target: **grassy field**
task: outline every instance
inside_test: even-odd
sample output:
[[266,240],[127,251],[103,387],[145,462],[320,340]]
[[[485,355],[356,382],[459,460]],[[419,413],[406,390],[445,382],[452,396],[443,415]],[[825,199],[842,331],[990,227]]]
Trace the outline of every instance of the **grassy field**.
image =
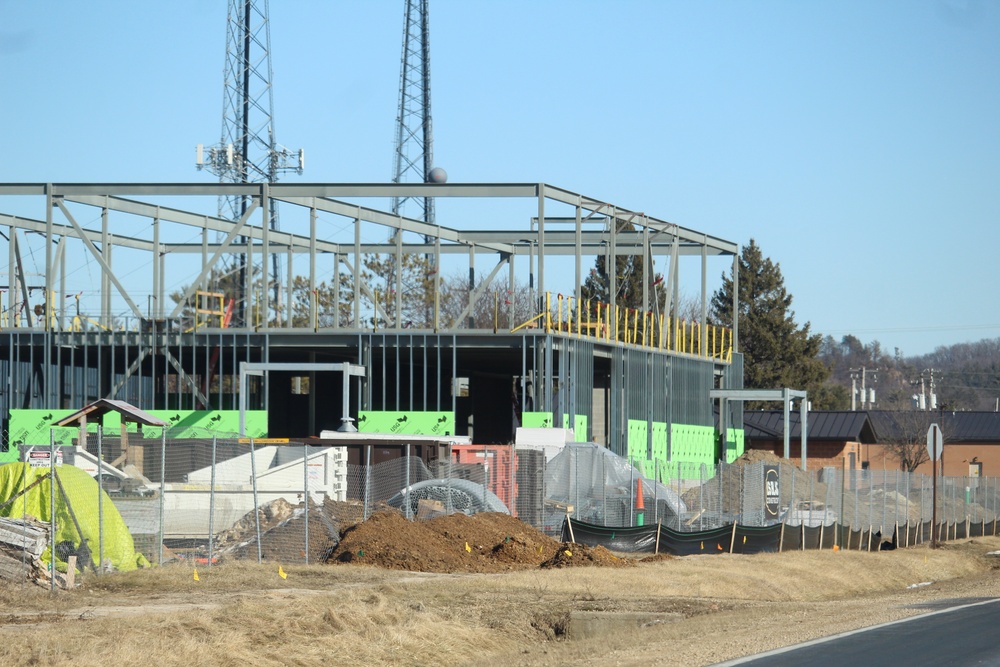
[[[189,564],[86,579],[76,591],[51,593],[31,584],[1,586],[0,665],[318,665],[416,665],[705,664],[792,641],[915,613],[910,604],[937,597],[1000,593],[994,571],[1000,559],[987,553],[1000,549],[1000,538],[976,538],[937,549],[919,548],[880,553],[834,552],[700,556],[652,559],[621,568],[578,567],[493,574],[423,574],[344,564],[281,568],[288,578],[279,577],[279,564],[227,564],[199,569],[197,581]],[[578,641],[565,633],[573,611],[672,613],[683,621]]]

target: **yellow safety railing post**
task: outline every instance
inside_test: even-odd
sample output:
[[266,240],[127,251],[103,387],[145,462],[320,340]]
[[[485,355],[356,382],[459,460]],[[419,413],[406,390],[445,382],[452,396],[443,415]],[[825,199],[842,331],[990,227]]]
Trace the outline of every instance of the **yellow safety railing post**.
[[545,333],[550,334],[552,330],[551,323],[551,293],[546,291],[546,295],[545,322]]
[[577,327],[577,332],[578,338],[582,336],[582,322],[581,303],[581,299],[576,299]]

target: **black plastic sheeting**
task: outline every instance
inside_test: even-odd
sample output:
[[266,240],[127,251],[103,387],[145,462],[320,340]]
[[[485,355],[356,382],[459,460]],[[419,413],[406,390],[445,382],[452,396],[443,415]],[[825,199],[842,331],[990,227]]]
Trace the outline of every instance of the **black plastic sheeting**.
[[[765,527],[749,527],[736,524],[704,531],[678,532],[660,524],[632,527],[610,527],[574,520],[566,520],[562,528],[562,540],[590,546],[601,546],[618,553],[667,553],[680,556],[700,554],[716,554],[729,553],[748,554],[809,549],[833,549],[835,545],[841,549],[865,551],[879,551],[912,546],[930,541],[930,522],[892,527],[897,532],[884,535],[877,529],[855,530],[839,524],[812,527],[804,526],[776,525]],[[940,540],[963,539],[968,531],[970,536],[995,535],[1000,529],[997,521],[990,522],[939,524]]]
[[679,532],[658,524],[640,527],[609,527],[573,520],[563,523],[562,540],[590,546],[602,546],[610,550],[622,553],[668,553],[676,555],[735,553],[747,554],[778,551],[781,538],[781,526],[777,525],[763,528],[732,525],[705,531],[689,532]]

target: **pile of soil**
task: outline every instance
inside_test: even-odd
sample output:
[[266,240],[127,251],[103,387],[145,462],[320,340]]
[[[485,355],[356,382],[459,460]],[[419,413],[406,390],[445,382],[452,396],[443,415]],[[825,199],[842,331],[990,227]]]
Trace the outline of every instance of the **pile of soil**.
[[527,569],[587,565],[621,566],[629,562],[614,556],[602,547],[593,548],[577,544],[561,543],[509,515],[497,513],[482,513],[471,516],[454,514],[425,521],[410,521],[397,512],[377,512],[365,521],[341,531],[340,542],[330,555],[327,562],[371,565],[388,569],[444,573],[457,572],[493,573]]

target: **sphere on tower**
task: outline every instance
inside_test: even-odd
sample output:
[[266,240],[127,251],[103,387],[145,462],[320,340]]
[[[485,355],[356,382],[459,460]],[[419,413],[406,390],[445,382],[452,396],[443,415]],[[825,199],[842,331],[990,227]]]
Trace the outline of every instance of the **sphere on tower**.
[[443,168],[437,167],[433,167],[428,174],[428,182],[433,183],[440,183],[442,184],[447,182],[447,173]]

